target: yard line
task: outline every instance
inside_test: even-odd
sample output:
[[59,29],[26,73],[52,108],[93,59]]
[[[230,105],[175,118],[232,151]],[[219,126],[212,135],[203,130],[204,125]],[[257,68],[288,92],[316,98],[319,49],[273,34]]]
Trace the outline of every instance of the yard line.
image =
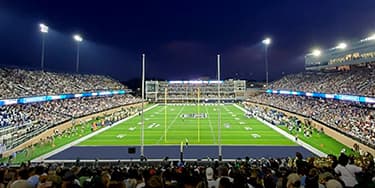
[[205,109],[207,113],[208,117],[209,125],[211,133],[213,138],[214,144],[216,144],[216,139],[213,129],[211,121],[208,110],[207,111],[207,106],[205,106]]
[[[167,129],[167,133],[169,129],[171,126],[172,126],[179,116],[185,107],[184,105],[173,120],[168,126]],[[164,134],[162,134],[162,135],[156,144],[159,144],[162,139],[164,138]]]

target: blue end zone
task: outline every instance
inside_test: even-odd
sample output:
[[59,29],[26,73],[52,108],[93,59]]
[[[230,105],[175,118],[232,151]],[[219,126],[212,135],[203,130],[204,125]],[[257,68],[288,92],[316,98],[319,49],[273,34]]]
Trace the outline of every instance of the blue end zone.
[[[136,153],[132,154],[127,153],[129,146],[73,146],[46,159],[49,160],[75,160],[78,158],[81,160],[93,160],[97,159],[102,160],[124,160],[139,159],[140,155],[140,146],[136,146]],[[287,157],[294,156],[296,152],[300,152],[305,157],[314,156],[314,154],[301,146],[222,146],[223,159],[231,159],[244,158],[247,156],[251,158],[271,157],[276,158]],[[144,155],[149,159],[155,159],[160,160],[167,156],[171,159],[180,159],[180,146],[144,146]],[[193,160],[200,159],[205,159],[208,157],[218,159],[218,146],[191,146],[185,147],[184,145],[184,159],[189,159]]]

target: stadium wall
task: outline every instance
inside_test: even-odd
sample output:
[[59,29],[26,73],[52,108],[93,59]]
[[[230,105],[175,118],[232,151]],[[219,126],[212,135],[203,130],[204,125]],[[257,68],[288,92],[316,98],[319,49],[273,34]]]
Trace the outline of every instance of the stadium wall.
[[[372,148],[347,136],[337,131],[322,123],[315,120],[312,120],[311,124],[314,128],[319,129],[323,128],[325,134],[335,139],[339,142],[345,145],[350,148],[353,148],[353,145],[356,144],[360,147],[362,151],[368,152],[372,154],[373,155],[375,155],[375,149]],[[297,117],[302,123],[307,118],[299,114],[293,113],[288,111],[273,107],[273,106],[256,103],[247,101],[246,103],[249,103],[254,105],[258,105],[281,112],[289,116],[293,116]]]
[[[24,149],[28,146],[38,143],[40,139],[44,139],[54,134],[54,130],[58,129],[61,132],[72,127],[73,125],[72,121],[68,121],[53,127],[36,136],[29,140],[10,150],[8,150],[4,152],[2,157],[7,157],[11,155],[12,153],[23,150]],[[81,121],[86,122],[87,120],[91,120],[93,118],[107,114],[113,113],[118,111],[125,107],[134,107],[141,106],[142,103],[138,103],[134,104],[130,104],[121,106],[104,111],[86,116],[75,119],[76,123]]]

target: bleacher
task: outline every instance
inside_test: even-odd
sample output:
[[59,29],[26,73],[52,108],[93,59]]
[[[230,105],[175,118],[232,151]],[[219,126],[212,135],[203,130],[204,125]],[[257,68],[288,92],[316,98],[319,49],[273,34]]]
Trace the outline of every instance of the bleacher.
[[[129,94],[117,95],[100,96],[82,97],[33,103],[5,105],[0,106],[0,138],[3,149],[9,150],[37,135],[42,132],[62,123],[73,119],[125,105],[140,102],[140,98],[136,98]],[[86,92],[106,91],[116,89],[126,89],[126,86],[111,78],[104,76],[57,73],[16,69],[0,68],[1,77],[0,94],[0,98],[5,99],[12,99],[20,97],[29,96],[72,94]]]
[[[255,103],[259,103],[271,106],[311,118],[323,123],[328,126],[350,137],[360,141],[371,147],[375,148],[375,104],[335,100],[304,96],[273,94],[267,94],[263,93],[254,97],[250,97],[248,100]],[[375,92],[375,81],[374,79],[375,69],[370,66],[358,68],[358,66],[352,70],[321,72],[310,72],[287,75],[271,84],[271,88],[277,90],[312,92],[316,92],[332,94],[344,94],[368,96],[374,97]]]
[[58,73],[39,71],[35,71],[20,69],[0,68],[0,99],[8,99],[29,96],[50,95],[70,93],[79,93],[91,91],[96,91],[120,89],[126,89],[126,87],[119,82],[109,77],[100,75],[74,74]]
[[370,65],[367,67],[356,67],[351,70],[343,71],[339,71],[335,70],[320,72],[322,71],[308,72],[303,72],[301,73],[288,75],[272,83],[270,86],[271,89],[279,90],[288,90],[310,92],[317,92],[335,94],[335,93],[340,94],[361,95],[364,96],[375,96],[375,70],[374,65]]

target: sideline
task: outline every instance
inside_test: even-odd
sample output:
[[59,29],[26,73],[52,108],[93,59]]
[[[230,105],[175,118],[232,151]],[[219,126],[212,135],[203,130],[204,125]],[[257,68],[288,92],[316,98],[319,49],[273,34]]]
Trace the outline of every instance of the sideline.
[[[291,135],[285,131],[281,129],[274,125],[273,125],[266,121],[256,116],[255,118],[259,121],[271,128],[277,132],[281,134],[295,143],[296,143],[299,145],[300,145],[310,151],[316,155],[320,157],[326,157],[327,155],[327,154],[315,148],[303,141],[299,139],[296,141],[295,142],[295,137]],[[232,104],[236,107],[244,112],[246,112],[246,110],[245,109],[241,107],[236,104]]]
[[[40,156],[30,161],[33,163],[39,163],[52,156],[75,145],[76,145],[92,137],[105,131],[134,117],[138,115],[138,113],[137,113],[130,116],[128,117],[117,122],[116,122],[110,126],[105,127],[99,130],[89,134],[72,142],[62,146],[50,152]],[[160,105],[158,104],[156,104],[144,110],[144,113]]]

